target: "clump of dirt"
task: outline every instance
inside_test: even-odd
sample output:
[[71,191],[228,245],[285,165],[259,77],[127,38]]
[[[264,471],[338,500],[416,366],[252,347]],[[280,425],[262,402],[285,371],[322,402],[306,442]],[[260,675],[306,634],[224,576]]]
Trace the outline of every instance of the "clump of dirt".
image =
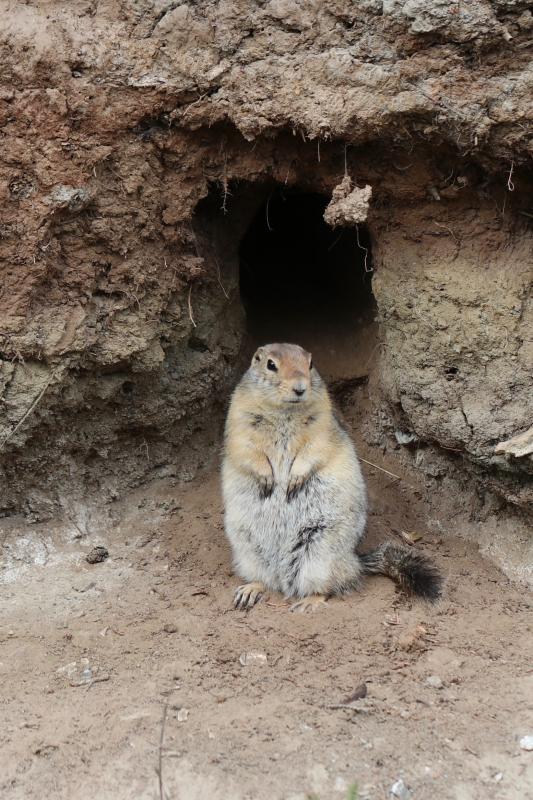
[[333,189],[331,200],[324,213],[324,219],[331,227],[356,225],[366,220],[368,215],[369,205],[372,194],[372,187],[368,185],[362,188],[353,185],[350,176],[345,176],[339,185]]

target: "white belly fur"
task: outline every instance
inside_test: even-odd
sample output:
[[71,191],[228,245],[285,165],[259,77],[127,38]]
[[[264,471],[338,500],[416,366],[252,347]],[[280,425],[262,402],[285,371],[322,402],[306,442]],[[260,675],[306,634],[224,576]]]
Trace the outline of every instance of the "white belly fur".
[[263,499],[254,478],[242,473],[226,459],[222,470],[226,533],[232,546],[236,571],[245,581],[261,581],[270,589],[280,591],[287,595],[300,597],[315,593],[327,593],[351,580],[356,581],[360,570],[355,548],[362,535],[366,520],[366,495],[358,461],[352,443],[346,435],[342,456],[342,469],[324,470],[312,478],[294,499],[287,501],[290,461],[282,455],[277,463],[273,463],[275,486],[271,496]]

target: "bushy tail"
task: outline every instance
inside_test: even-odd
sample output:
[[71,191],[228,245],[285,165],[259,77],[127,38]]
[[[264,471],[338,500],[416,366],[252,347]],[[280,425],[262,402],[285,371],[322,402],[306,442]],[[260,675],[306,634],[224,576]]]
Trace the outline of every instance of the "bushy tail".
[[433,602],[441,596],[442,584],[442,577],[436,566],[423,556],[406,547],[399,546],[389,542],[368,553],[360,556],[364,574],[380,574],[390,577],[406,593],[416,595]]

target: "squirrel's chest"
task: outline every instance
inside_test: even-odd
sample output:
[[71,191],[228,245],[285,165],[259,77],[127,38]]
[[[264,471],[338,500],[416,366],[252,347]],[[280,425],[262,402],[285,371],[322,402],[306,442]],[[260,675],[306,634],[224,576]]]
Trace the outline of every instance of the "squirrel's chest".
[[271,462],[275,476],[279,479],[287,477],[295,458],[304,445],[306,439],[301,429],[301,425],[297,426],[290,420],[281,420],[276,424],[270,424],[265,429],[265,436],[264,440],[265,448],[265,452]]

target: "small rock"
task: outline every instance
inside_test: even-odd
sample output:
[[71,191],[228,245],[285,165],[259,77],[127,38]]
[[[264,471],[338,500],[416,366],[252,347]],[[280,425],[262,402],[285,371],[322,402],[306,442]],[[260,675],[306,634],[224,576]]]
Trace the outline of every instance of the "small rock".
[[533,28],[533,17],[530,10],[526,10],[520,15],[516,21],[519,27],[523,30],[529,30]]
[[443,689],[443,681],[439,676],[435,675],[431,675],[426,678],[425,683],[432,688],[439,689]]
[[349,695],[345,698],[342,702],[347,704],[357,700],[365,698],[367,695],[368,691],[366,683],[363,682]]
[[397,429],[394,433],[396,440],[400,445],[407,446],[418,441],[418,437],[414,433],[410,432],[405,432]]
[[98,666],[91,666],[88,658],[83,658],[78,662],[71,662],[57,669],[57,674],[61,675],[65,675],[72,686],[81,686],[92,682],[96,673],[98,672]]
[[57,668],[56,672],[59,674],[66,674],[69,678],[74,676],[76,674],[77,666],[77,662],[75,661],[67,664],[61,667]]
[[526,751],[533,751],[533,735],[526,735],[520,739],[520,748]]
[[177,713],[177,720],[180,722],[186,721],[188,719],[190,711],[186,708],[180,708],[178,712]]
[[403,650],[408,651],[423,650],[427,650],[427,644],[426,635],[428,631],[421,623],[414,630],[408,631],[401,635],[398,640],[398,647]]
[[335,780],[334,789],[335,791],[340,792],[346,793],[349,787],[347,781],[341,776],[337,776]]
[[109,552],[106,547],[102,546],[95,546],[86,556],[86,561],[91,564],[99,563],[105,561],[109,556]]
[[177,626],[172,623],[166,623],[163,627],[163,631],[169,634],[172,634],[177,632]]
[[52,205],[58,208],[67,208],[72,211],[80,211],[88,205],[91,199],[89,192],[83,187],[74,187],[67,185],[60,184],[52,191],[48,198],[48,202]]
[[84,667],[80,674],[80,683],[88,683],[92,681],[93,677],[93,671],[88,663]]
[[402,779],[398,779],[392,786],[390,790],[390,794],[392,797],[399,798],[399,800],[409,800],[411,797],[411,793],[406,785]]
[[263,665],[267,663],[267,657],[265,653],[255,651],[251,651],[240,654],[239,661],[242,666]]
[[498,783],[502,781],[503,779],[503,773],[501,772],[497,772],[493,777],[494,782]]
[[33,752],[35,755],[42,756],[50,756],[54,751],[58,749],[58,746],[53,744],[44,744],[36,748]]
[[88,582],[84,581],[77,584],[73,584],[72,587],[74,590],[80,593],[84,593],[96,587],[96,583],[93,581]]

